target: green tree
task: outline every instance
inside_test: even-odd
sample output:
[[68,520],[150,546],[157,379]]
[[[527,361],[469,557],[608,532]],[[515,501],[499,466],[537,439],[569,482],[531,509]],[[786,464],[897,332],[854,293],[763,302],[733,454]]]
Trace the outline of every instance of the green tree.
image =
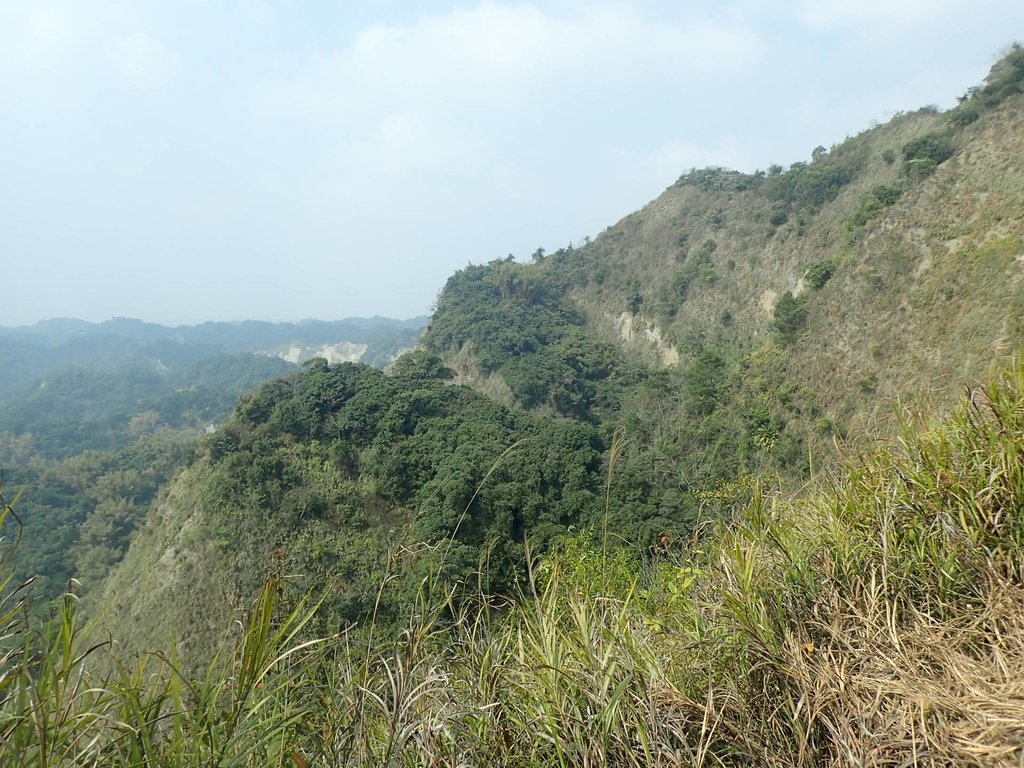
[[807,320],[807,312],[805,299],[796,297],[788,290],[778,299],[773,312],[773,326],[777,336],[783,344],[792,343],[803,329]]

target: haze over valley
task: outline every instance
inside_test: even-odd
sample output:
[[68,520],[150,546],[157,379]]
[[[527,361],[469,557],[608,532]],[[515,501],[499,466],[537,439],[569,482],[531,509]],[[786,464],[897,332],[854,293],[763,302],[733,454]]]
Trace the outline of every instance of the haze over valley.
[[131,6],[116,0],[0,7],[0,79],[24,110],[11,124],[16,187],[0,245],[11,258],[0,336],[0,764],[36,766],[883,766],[1020,766],[1024,753],[1024,47],[993,38],[1024,19],[1016,3],[964,3],[500,4],[287,9],[269,2]]

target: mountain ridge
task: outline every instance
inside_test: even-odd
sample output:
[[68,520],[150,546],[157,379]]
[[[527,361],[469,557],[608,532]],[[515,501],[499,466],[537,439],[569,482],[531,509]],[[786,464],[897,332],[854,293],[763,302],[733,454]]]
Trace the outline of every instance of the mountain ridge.
[[[229,540],[222,554],[243,570],[221,579],[254,587],[280,566],[347,589],[372,573],[396,591],[391,609],[406,605],[434,551],[459,551],[446,576],[455,586],[488,580],[493,566],[500,590],[521,587],[523,540],[554,542],[580,528],[610,533],[633,552],[649,552],[661,540],[687,540],[708,520],[727,513],[751,476],[772,477],[793,490],[849,451],[891,431],[901,399],[926,396],[941,409],[985,373],[993,358],[1018,350],[1024,333],[1021,244],[1024,236],[1024,127],[1024,51],[1017,47],[954,110],[906,113],[828,149],[816,147],[809,162],[749,175],[715,168],[686,173],[657,199],[578,248],[569,246],[525,264],[503,259],[464,268],[447,280],[418,351],[399,360],[390,376],[320,363],[245,398],[228,424],[207,440],[197,462],[174,482],[186,501],[154,508],[150,520],[104,588],[118,618],[133,617],[129,647],[145,648],[162,623],[159,604],[133,608],[129,585],[173,552],[160,524],[207,497],[200,523],[212,530],[234,515],[274,533],[257,553]],[[572,505],[553,517],[542,511],[561,486],[544,462],[573,476]],[[354,509],[360,509],[361,554],[325,531],[345,531]],[[223,604],[192,607],[195,626],[225,626]],[[207,498],[208,470],[239,485],[213,505]],[[317,534],[325,540],[315,567],[306,557]],[[565,457],[592,450],[597,455],[572,469]],[[332,621],[358,620],[365,605],[353,613],[339,607]],[[464,386],[466,382],[495,397],[489,401]],[[208,638],[194,640],[208,652],[217,644]],[[472,401],[471,420],[458,411]]]

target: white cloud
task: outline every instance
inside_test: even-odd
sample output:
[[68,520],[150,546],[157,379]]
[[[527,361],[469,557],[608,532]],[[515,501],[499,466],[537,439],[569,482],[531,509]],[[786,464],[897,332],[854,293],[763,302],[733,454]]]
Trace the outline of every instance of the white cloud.
[[178,53],[151,36],[140,32],[136,32],[112,39],[108,52],[108,57],[122,81],[131,87],[140,90],[153,90],[165,87],[175,79],[181,68],[181,58]]
[[0,71],[7,70],[24,73],[45,73],[60,69],[77,51],[88,34],[90,25],[87,18],[79,14],[73,6],[58,2],[32,2],[20,3],[0,3]]
[[701,20],[685,25],[650,22],[628,8],[602,9],[597,7],[580,16],[557,17],[532,5],[512,5],[484,2],[474,7],[422,18],[413,25],[373,24],[363,29],[346,49],[312,56],[304,70],[293,77],[266,84],[255,94],[254,104],[259,113],[302,114],[311,119],[348,120],[395,106],[441,109],[454,102],[493,112],[508,112],[573,91],[598,91],[644,77],[700,78],[712,73],[735,72],[751,65],[761,52],[756,37],[745,28]]
[[[5,130],[0,152],[8,183],[5,252],[15,253],[43,297],[54,273],[75,275],[114,314],[126,294],[144,296],[155,314],[255,316],[271,311],[296,316],[350,312],[410,314],[425,307],[450,270],[476,260],[563,244],[571,237],[595,232],[646,201],[692,166],[720,165],[748,170],[805,158],[815,144],[829,144],[894,110],[951,97],[979,79],[1005,34],[1022,26],[1022,0],[478,0],[411,2],[291,4],[275,0],[0,0],[0,120]],[[94,266],[131,258],[145,285],[92,286],[69,259]],[[197,270],[216,281],[244,275],[250,284],[227,299],[198,294],[181,310],[183,285]],[[74,310],[40,303],[22,308],[26,317]],[[139,90],[171,86],[168,98],[138,99]]]
[[971,8],[960,0],[856,0],[798,0],[794,13],[800,22],[812,28],[826,28],[865,24],[876,26],[917,24],[924,23],[930,24],[958,7],[969,13]]
[[678,175],[692,168],[718,167],[731,168],[739,168],[747,166],[739,144],[732,136],[718,140],[713,146],[701,146],[695,143],[683,140],[673,140],[660,145],[647,159],[647,163],[655,170],[667,175]]
[[[672,100],[687,86],[717,76],[744,72],[763,54],[759,41],[746,27],[701,18],[685,23],[650,21],[629,7],[592,5],[574,15],[558,15],[533,5],[484,2],[407,24],[375,23],[360,30],[345,48],[311,55],[298,72],[261,84],[249,94],[252,111],[265,120],[291,126],[297,122],[330,147],[331,171],[338,177],[366,174],[378,182],[434,174],[438,180],[475,173],[503,177],[509,163],[529,163],[540,174],[545,160],[565,152],[574,132],[593,141],[584,112],[598,113],[603,122],[612,124],[637,107],[624,103],[621,96],[647,87]],[[653,84],[674,83],[667,91]]]
[[398,177],[411,178],[431,173],[448,175],[471,173],[480,169],[484,147],[481,142],[445,126],[431,116],[414,112],[399,112],[382,117],[368,136],[342,142],[333,157],[342,168],[358,167],[378,181],[392,184]]
[[77,92],[115,78],[132,89],[148,90],[165,86],[177,76],[181,66],[181,56],[154,36],[144,31],[144,19],[139,18],[131,5],[105,0],[78,3],[71,0],[27,0],[23,3],[7,3],[0,1],[0,74],[12,75],[23,88],[29,88],[32,81],[58,83]]

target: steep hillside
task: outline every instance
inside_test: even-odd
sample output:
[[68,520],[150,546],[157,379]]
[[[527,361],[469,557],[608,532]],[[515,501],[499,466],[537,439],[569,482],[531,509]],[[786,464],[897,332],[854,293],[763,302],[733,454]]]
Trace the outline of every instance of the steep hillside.
[[540,552],[575,528],[599,532],[603,547],[619,544],[646,557],[701,533],[700,519],[718,517],[751,495],[750,475],[773,475],[790,491],[836,457],[836,447],[887,432],[898,400],[926,396],[940,409],[984,373],[993,357],[1020,348],[1024,326],[1024,94],[1024,51],[1016,47],[956,110],[906,113],[831,148],[815,148],[811,162],[749,175],[716,168],[686,173],[656,200],[587,243],[521,264],[506,259],[467,268],[449,278],[418,352],[400,359],[391,374],[320,360],[248,398],[159,502],[103,593],[113,625],[128,647],[145,648],[176,628],[189,627],[188,647],[203,658],[226,636],[232,613],[245,607],[269,574],[298,574],[291,583],[328,590],[324,629],[377,617],[386,626],[399,626],[420,587],[502,592],[524,584],[526,540]]
[[230,415],[239,397],[269,380],[295,370],[295,364],[319,355],[340,359],[358,359],[382,367],[414,345],[426,321],[422,318],[403,321],[377,317],[295,323],[212,323],[174,328],[123,318],[97,323],[64,319],[43,321],[32,326],[0,329],[0,356],[4,364],[0,393],[0,477],[25,496],[18,513],[20,530],[9,519],[0,551],[19,541],[12,554],[16,578],[36,577],[33,586],[38,596],[57,597],[74,576],[92,586],[120,559],[161,484],[189,459],[199,438]]
[[197,459],[164,491],[122,563],[107,582],[100,602],[114,633],[128,648],[162,647],[182,627],[190,628],[181,645],[200,665],[232,630],[232,619],[243,614],[268,574],[299,574],[289,583],[318,591],[331,584],[318,623],[328,633],[375,617],[379,626],[394,627],[404,622],[425,579],[507,593],[524,577],[524,538],[542,548],[566,534],[572,524],[596,525],[602,504],[595,494],[600,446],[594,429],[567,419],[552,421],[508,410],[467,388],[445,383],[451,374],[432,357],[419,353],[404,356],[390,376],[367,366],[312,361],[301,373],[271,382],[243,400],[232,419],[206,441]]
[[[280,574],[266,582],[218,664],[196,672],[196,637],[224,631],[222,625],[188,624],[187,645],[135,660],[84,625],[70,594],[48,618],[23,611],[23,587],[0,579],[0,638],[4,638],[0,765],[89,767],[192,766],[550,766],[834,768],[901,765],[1020,768],[1024,751],[1024,361],[1019,356],[967,394],[950,417],[904,429],[902,435],[789,500],[762,484],[721,523],[701,532],[700,547],[667,546],[645,563],[583,534],[571,536],[534,568],[528,591],[482,612],[443,591],[420,600],[399,633],[384,625],[372,639],[346,629],[311,639],[305,633],[318,608],[307,599],[294,602]],[[187,561],[221,549],[197,527],[184,536],[165,526],[164,534],[192,551],[169,549],[136,589],[168,601],[181,596],[160,591],[175,580],[194,579],[190,599],[206,586],[206,600],[223,598],[223,585],[208,578],[214,561],[193,568]],[[166,501],[182,510],[174,525],[202,518],[194,493],[175,485]],[[173,603],[162,610],[172,620],[217,616],[224,609],[188,614]],[[351,368],[327,379],[352,383],[362,375]],[[15,512],[0,488],[0,521]]]
[[74,367],[108,373],[136,369],[158,374],[180,375],[191,366],[220,355],[252,354],[275,357],[297,364],[317,356],[364,362],[382,368],[415,344],[425,324],[425,317],[403,320],[375,317],[327,321],[308,320],[299,323],[241,322],[209,322],[194,326],[169,327],[128,318],[116,318],[100,323],[69,319],[53,319],[22,327],[0,327],[0,350],[6,363],[5,375],[0,383],[0,405],[29,395],[39,380]]
[[[579,410],[562,396],[566,380],[604,392],[604,403],[582,390],[579,398],[600,408],[600,421],[623,427],[633,449],[659,456],[667,449],[675,467],[692,464],[694,435],[673,438],[680,446],[664,449],[665,432],[711,416],[724,421],[732,437],[715,449],[728,451],[730,472],[769,466],[791,475],[805,474],[808,451],[821,461],[836,437],[856,440],[886,427],[895,401],[924,394],[947,404],[968,382],[977,380],[993,357],[1019,345],[1024,329],[1024,95],[1024,53],[1017,47],[957,109],[941,114],[929,109],[899,116],[829,149],[815,148],[811,162],[749,175],[716,168],[691,171],[651,203],[582,246],[564,248],[529,265],[500,262],[467,269],[450,279],[424,338],[425,347],[444,357],[464,378],[527,408],[544,407],[569,416]],[[666,382],[655,403],[646,401],[620,379],[626,367]],[[579,350],[588,344],[591,358],[581,362]]]

